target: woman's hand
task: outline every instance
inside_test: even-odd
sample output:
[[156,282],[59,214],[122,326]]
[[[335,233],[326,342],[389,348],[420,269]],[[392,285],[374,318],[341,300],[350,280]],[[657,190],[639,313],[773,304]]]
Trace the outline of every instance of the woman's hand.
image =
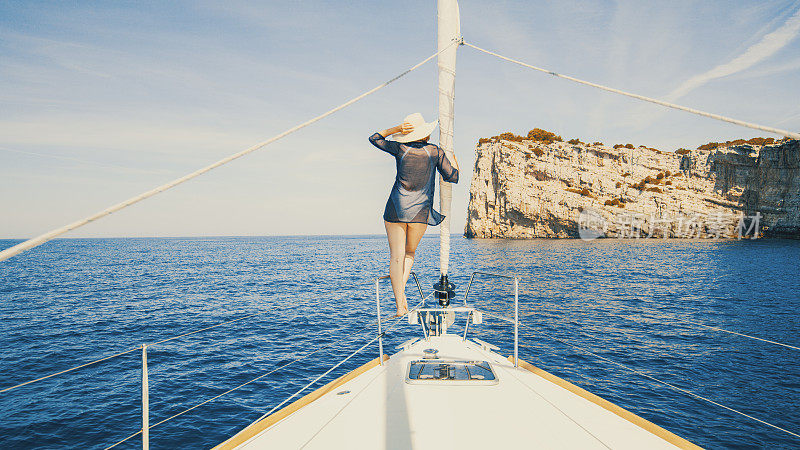
[[387,138],[393,134],[400,133],[404,135],[410,133],[414,130],[414,126],[411,123],[405,122],[402,124],[382,131],[378,133],[385,138]]

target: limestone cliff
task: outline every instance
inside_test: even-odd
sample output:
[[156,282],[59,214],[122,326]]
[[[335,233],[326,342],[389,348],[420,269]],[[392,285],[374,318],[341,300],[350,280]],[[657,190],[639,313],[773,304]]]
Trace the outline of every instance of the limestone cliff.
[[580,228],[597,228],[602,235],[612,237],[624,235],[666,237],[733,237],[754,230],[764,236],[800,237],[800,140],[786,140],[767,145],[758,145],[737,143],[689,151],[665,152],[653,148],[628,146],[607,147],[599,143],[587,144],[574,140],[569,142],[531,140],[507,134],[490,139],[482,139],[476,149],[477,155],[471,185],[465,236],[483,238],[563,238],[584,236]]

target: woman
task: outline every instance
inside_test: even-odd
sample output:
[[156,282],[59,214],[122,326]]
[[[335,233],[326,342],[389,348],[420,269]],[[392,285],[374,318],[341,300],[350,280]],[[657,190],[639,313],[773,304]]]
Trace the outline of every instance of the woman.
[[[457,161],[454,156],[452,163],[438,146],[427,142],[437,122],[426,123],[420,113],[408,115],[402,124],[373,134],[369,139],[372,144],[395,157],[397,173],[383,216],[390,249],[390,266],[389,273],[397,307],[396,318],[409,312],[404,289],[414,261],[416,249],[428,225],[438,225],[445,218],[433,209],[436,169],[442,176],[444,181],[457,183],[459,174]],[[385,140],[392,135],[396,135],[393,140]]]

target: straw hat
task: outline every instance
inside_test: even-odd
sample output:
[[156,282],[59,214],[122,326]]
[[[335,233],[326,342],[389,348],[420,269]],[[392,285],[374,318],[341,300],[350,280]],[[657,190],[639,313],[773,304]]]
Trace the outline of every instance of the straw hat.
[[412,113],[404,118],[403,123],[407,122],[413,125],[414,129],[413,131],[407,134],[396,133],[392,139],[398,142],[404,143],[416,141],[424,138],[430,135],[438,124],[437,120],[427,123],[424,119],[421,113]]

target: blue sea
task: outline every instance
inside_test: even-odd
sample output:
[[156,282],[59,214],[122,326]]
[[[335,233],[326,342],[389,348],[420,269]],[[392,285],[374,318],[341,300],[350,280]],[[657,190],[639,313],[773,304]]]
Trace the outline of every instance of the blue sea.
[[[313,350],[324,349],[297,363],[150,429],[150,446],[155,449],[208,448],[228,438],[374,337],[375,304],[374,277],[387,273],[387,245],[383,236],[59,239],[0,264],[0,389],[132,348],[252,314],[257,316],[149,347],[150,424],[158,422],[272,370]],[[679,321],[688,320],[800,346],[800,241],[534,240],[530,241],[470,240],[453,236],[451,271],[461,301],[473,270],[520,275],[521,357],[700,445],[712,448],[798,448],[800,439],[665,386],[583,351],[591,352],[786,429],[800,432],[800,352]],[[105,448],[141,428],[141,349],[124,355],[0,394],[0,448]],[[469,301],[486,310],[509,315],[513,310],[513,286],[509,280],[479,277],[473,286]],[[438,239],[426,235],[420,246],[415,267],[426,295],[437,277]],[[470,327],[470,335],[499,344],[504,355],[513,353],[513,329],[507,324],[486,318],[483,325]],[[315,385],[312,389],[378,356],[374,343]],[[387,349],[420,333],[403,322],[388,335]],[[393,301],[387,279],[381,286],[384,311],[391,311]],[[140,448],[138,435],[116,448]],[[0,240],[0,249],[14,245],[17,240]],[[409,303],[419,296],[409,283]]]

